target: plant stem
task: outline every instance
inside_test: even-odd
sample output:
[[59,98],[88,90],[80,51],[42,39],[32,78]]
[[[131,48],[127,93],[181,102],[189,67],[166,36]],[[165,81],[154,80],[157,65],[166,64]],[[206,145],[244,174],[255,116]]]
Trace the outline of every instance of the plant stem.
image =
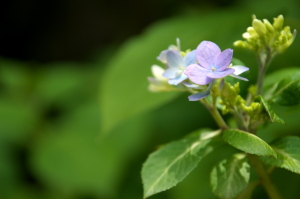
[[277,190],[272,183],[269,177],[267,172],[264,167],[261,161],[258,156],[250,154],[248,154],[248,156],[252,164],[252,165],[258,174],[261,180],[261,182],[266,191],[270,198],[271,199],[282,199],[282,198]]
[[257,95],[262,95],[263,93],[263,84],[265,75],[268,67],[273,57],[272,49],[268,48],[266,54],[260,53],[257,54],[257,57],[259,65],[259,70],[257,84]]
[[222,130],[228,129],[228,126],[227,125],[220,114],[216,107],[210,104],[210,102],[205,98],[203,99],[200,100],[200,101],[210,112],[212,116],[218,125]]

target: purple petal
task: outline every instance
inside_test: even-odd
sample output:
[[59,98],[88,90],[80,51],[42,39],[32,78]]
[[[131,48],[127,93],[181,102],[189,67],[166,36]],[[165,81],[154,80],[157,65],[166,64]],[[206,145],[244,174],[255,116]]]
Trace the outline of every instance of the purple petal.
[[219,55],[221,52],[220,48],[215,43],[208,41],[202,41],[198,46],[196,52],[197,50],[197,59],[200,65],[205,68],[207,69],[211,69],[211,68],[214,64],[216,59]]
[[210,93],[210,91],[206,91],[198,93],[188,96],[190,102],[191,101],[197,101],[209,95]]
[[167,52],[171,50],[176,51],[180,53],[180,51],[176,49],[175,49],[171,48],[173,49],[164,50],[161,52],[157,58],[158,60],[165,64],[167,63],[167,61],[166,56]]
[[222,78],[232,74],[234,73],[234,69],[230,68],[228,68],[222,71],[218,71],[210,72],[206,74],[207,76],[214,79],[218,78]]
[[183,81],[188,78],[188,76],[184,74],[182,74],[176,77],[177,78],[171,79],[167,82],[172,85],[177,85]]
[[233,52],[233,50],[231,49],[227,49],[220,53],[219,56],[216,58],[214,66],[215,66],[215,67],[218,71],[222,71],[226,69],[230,64],[232,60]]
[[186,67],[185,73],[193,83],[200,85],[204,85],[208,84],[214,80],[210,78],[205,75],[211,71],[208,70],[203,68],[197,64],[193,64]]
[[249,70],[249,68],[244,66],[238,65],[230,67],[233,68],[235,70],[234,75],[238,75],[244,72]]
[[246,81],[250,81],[249,80],[243,77],[233,74],[231,75],[229,76],[231,76],[238,79]]
[[182,82],[185,86],[190,88],[203,90],[207,87],[205,86],[203,86],[191,83],[187,82],[183,81],[185,82]]
[[183,59],[183,58],[179,52],[177,51],[169,50],[166,54],[167,63],[169,67],[174,67],[179,68],[183,66],[184,66]]
[[185,66],[192,65],[190,64],[195,64],[197,63],[196,54],[196,50],[194,50],[186,54],[184,58],[184,62]]
[[162,75],[164,77],[169,78],[167,79],[174,78],[175,78],[178,72],[182,70],[178,70],[180,69],[173,67],[169,67],[171,68],[167,68]]

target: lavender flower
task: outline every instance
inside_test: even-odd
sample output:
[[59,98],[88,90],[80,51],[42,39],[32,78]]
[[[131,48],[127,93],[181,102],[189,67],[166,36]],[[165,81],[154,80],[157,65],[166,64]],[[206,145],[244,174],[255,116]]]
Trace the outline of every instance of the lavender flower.
[[221,78],[225,77],[229,75],[243,80],[247,81],[247,79],[239,76],[238,75],[250,69],[244,66],[237,66],[229,67],[232,60],[233,53],[233,49],[227,49],[222,52],[219,47],[215,43],[208,41],[204,41],[199,44],[196,50],[196,56],[199,63],[197,64],[192,64],[186,67],[185,73],[189,78],[193,82],[200,85],[205,85],[211,83],[214,79]]
[[194,50],[188,53],[184,56],[182,52],[175,50],[168,50],[166,53],[166,59],[167,67],[168,67],[164,73],[163,72],[163,76],[169,79],[168,83],[172,85],[177,85],[189,77],[185,74],[184,74],[186,67],[197,62],[196,57],[196,50]]

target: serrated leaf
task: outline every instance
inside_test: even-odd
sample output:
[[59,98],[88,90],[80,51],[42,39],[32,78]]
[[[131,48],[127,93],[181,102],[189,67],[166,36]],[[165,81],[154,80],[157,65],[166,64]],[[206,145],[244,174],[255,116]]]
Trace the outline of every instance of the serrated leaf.
[[224,131],[223,136],[224,140],[232,146],[243,151],[247,153],[253,154],[261,156],[272,156],[276,157],[276,153],[265,141],[253,134],[243,131],[235,129],[229,129]]
[[278,167],[283,168],[284,168],[293,172],[300,174],[300,138],[295,136],[287,136],[276,141],[271,145],[276,152],[277,152],[277,159],[272,157],[263,157],[262,160],[267,164]]
[[211,175],[211,184],[213,192],[218,196],[223,199],[233,199],[241,192],[245,189],[249,181],[250,177],[250,166],[247,159],[246,154],[236,154],[229,159],[226,159],[222,161],[213,168]]
[[282,119],[277,115],[276,115],[271,106],[267,101],[263,99],[263,97],[259,95],[260,96],[257,96],[255,100],[256,100],[260,101],[263,106],[263,107],[269,118],[272,123],[277,122],[275,123],[280,123],[285,124],[284,120]]
[[171,188],[184,179],[198,164],[200,160],[210,152],[212,151],[212,146],[208,145],[214,137],[220,135],[220,131],[209,132],[205,131],[206,132],[201,132],[196,136],[189,137],[178,141],[172,142],[164,146],[150,155],[144,164],[142,170],[142,177],[144,188],[144,196],[145,198],[155,194],[166,190]]

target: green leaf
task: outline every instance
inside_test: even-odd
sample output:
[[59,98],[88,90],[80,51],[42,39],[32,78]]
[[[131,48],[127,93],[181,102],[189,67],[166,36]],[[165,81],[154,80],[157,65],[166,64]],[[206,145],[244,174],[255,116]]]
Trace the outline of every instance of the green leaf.
[[263,156],[272,156],[276,157],[276,152],[274,152],[272,148],[264,141],[260,138],[253,134],[243,131],[235,129],[229,129],[224,131],[223,136],[224,140],[234,147],[243,151],[247,153]]
[[223,199],[233,199],[241,192],[245,189],[249,181],[250,177],[250,166],[247,159],[246,154],[236,154],[229,159],[226,159],[222,161],[213,168],[211,175],[211,184],[213,192],[218,196]]
[[271,106],[268,102],[264,100],[262,96],[257,96],[255,100],[256,100],[260,101],[263,106],[264,109],[269,118],[269,119],[272,123],[277,122],[275,123],[280,123],[285,124],[284,120],[282,119],[277,115],[276,115]]
[[[291,82],[292,80],[293,79],[289,77],[298,76],[299,78],[299,74],[300,72],[299,67],[292,67],[288,68],[285,68],[280,70],[276,70],[275,72],[268,74],[267,74],[264,85],[264,99],[266,99],[268,101],[275,98],[284,90],[286,85],[288,87],[289,85],[280,83],[282,84],[279,87],[280,82],[285,80],[286,79],[290,79]],[[288,77],[290,78],[285,78]]]
[[300,138],[295,136],[286,136],[276,141],[271,145],[273,148],[277,153],[277,159],[272,157],[263,157],[262,160],[267,164],[278,167],[283,168],[284,168],[293,172],[300,174]]
[[274,101],[279,104],[281,105],[288,106],[293,106],[299,104],[300,100],[300,70],[299,70],[291,77],[281,80],[278,85],[275,91],[274,96],[275,96]]
[[142,178],[144,186],[144,196],[145,198],[157,193],[164,191],[171,188],[184,179],[198,164],[200,160],[210,152],[212,151],[212,146],[208,145],[214,137],[220,135],[220,131],[209,132],[205,131],[200,132],[195,136],[189,137],[178,141],[172,142],[164,146],[150,155],[144,164],[142,170]]

